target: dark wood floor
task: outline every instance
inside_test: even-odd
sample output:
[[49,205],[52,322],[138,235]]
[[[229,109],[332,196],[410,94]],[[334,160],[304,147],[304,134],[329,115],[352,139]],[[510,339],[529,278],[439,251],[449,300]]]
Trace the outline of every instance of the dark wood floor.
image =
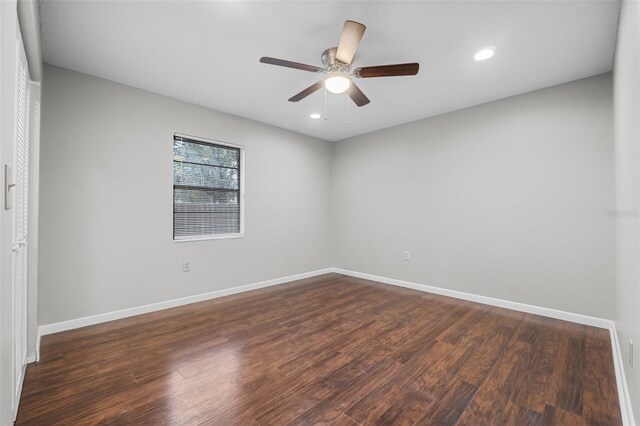
[[621,425],[621,421],[608,331],[333,274],[44,337],[40,362],[28,367],[17,423],[51,425],[99,424],[174,425],[342,424],[503,425],[570,424]]

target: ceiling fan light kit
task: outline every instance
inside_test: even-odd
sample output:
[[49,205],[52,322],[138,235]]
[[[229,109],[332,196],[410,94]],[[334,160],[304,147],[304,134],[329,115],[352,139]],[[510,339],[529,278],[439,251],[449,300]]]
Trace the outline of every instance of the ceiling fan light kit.
[[347,74],[342,72],[334,72],[327,75],[324,81],[326,89],[332,93],[337,94],[343,93],[348,90],[351,84],[351,81]]
[[268,64],[297,69],[310,72],[322,73],[327,74],[324,78],[290,98],[289,102],[298,102],[323,87],[331,93],[338,94],[347,92],[350,99],[359,107],[366,105],[371,102],[353,81],[353,78],[387,77],[416,75],[419,70],[419,63],[413,63],[363,67],[350,70],[358,46],[366,29],[366,25],[353,21],[347,20],[344,24],[341,36],[337,47],[326,49],[320,57],[324,67],[310,65],[269,57],[261,57],[260,62]]

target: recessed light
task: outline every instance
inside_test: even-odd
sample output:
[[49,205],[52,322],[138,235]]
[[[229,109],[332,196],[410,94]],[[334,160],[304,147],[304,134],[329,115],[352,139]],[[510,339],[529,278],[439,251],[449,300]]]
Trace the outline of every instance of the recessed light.
[[495,51],[495,47],[489,47],[479,51],[474,55],[474,59],[477,61],[482,61],[490,58],[494,55]]
[[312,113],[314,114],[310,114],[310,118],[314,119],[318,119],[321,118],[321,115],[317,113]]

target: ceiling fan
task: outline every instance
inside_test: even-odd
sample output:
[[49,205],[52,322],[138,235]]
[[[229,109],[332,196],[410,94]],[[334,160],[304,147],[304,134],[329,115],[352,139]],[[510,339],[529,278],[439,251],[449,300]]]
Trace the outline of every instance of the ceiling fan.
[[325,74],[324,78],[290,98],[289,102],[297,102],[324,87],[331,92],[336,94],[348,91],[348,95],[359,108],[371,102],[351,79],[355,78],[365,78],[416,75],[419,70],[419,63],[411,63],[362,67],[351,70],[351,66],[358,46],[366,29],[366,25],[353,21],[347,20],[344,24],[340,40],[337,47],[326,49],[320,57],[324,67],[310,65],[269,57],[261,57],[259,62],[268,64]]

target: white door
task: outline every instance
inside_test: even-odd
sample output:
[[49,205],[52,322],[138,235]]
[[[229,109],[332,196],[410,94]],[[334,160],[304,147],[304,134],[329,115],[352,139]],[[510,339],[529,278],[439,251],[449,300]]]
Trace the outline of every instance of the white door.
[[13,368],[13,395],[12,408],[14,419],[16,415],[26,366],[27,335],[27,260],[29,173],[29,128],[30,106],[30,78],[23,44],[18,31],[16,61],[16,109],[14,159],[14,180],[15,184],[13,196],[13,274]]

